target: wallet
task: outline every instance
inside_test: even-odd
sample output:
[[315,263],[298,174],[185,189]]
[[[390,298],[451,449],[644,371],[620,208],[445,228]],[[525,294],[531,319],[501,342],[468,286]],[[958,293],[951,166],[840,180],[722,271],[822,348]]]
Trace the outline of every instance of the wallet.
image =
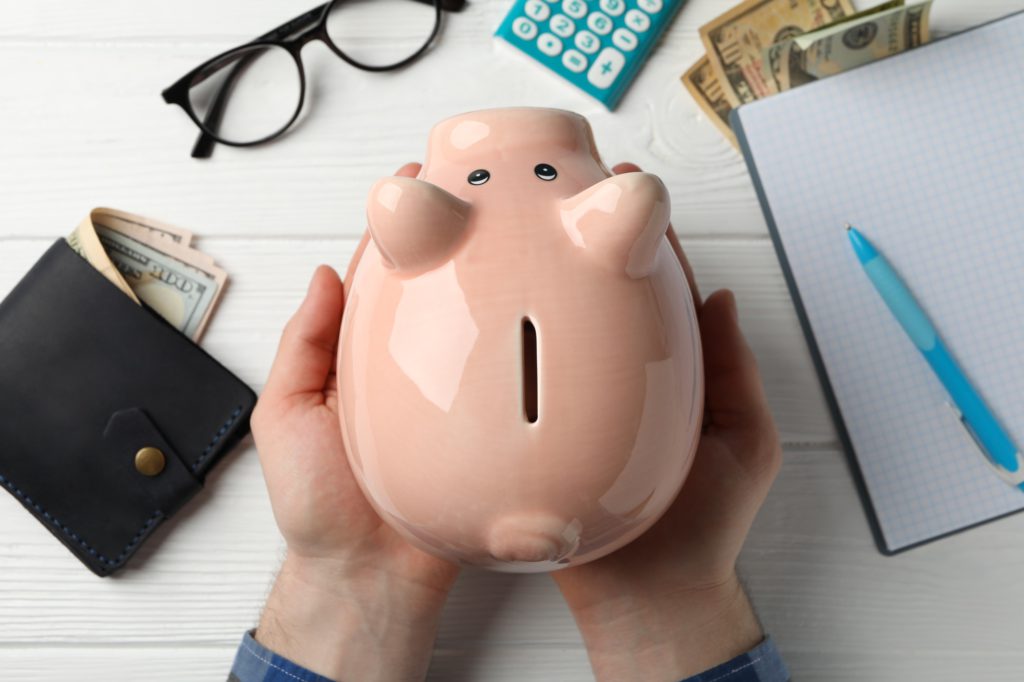
[[61,239],[52,245],[0,304],[0,484],[94,573],[103,577],[119,570],[162,522],[169,518],[201,488],[207,473],[249,429],[249,417],[257,399],[253,391],[201,348],[145,305],[137,305]]

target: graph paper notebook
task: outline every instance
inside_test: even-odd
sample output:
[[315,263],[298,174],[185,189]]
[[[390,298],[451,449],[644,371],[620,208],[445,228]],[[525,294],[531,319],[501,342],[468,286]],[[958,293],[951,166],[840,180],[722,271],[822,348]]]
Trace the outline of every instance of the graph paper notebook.
[[732,116],[780,260],[881,551],[893,553],[1024,508],[1024,493],[997,478],[950,408],[947,393],[862,271],[842,227],[852,222],[885,254],[934,322],[950,349],[1018,446],[1024,445],[1024,117],[1024,13],[1019,13],[904,53],[740,108]]

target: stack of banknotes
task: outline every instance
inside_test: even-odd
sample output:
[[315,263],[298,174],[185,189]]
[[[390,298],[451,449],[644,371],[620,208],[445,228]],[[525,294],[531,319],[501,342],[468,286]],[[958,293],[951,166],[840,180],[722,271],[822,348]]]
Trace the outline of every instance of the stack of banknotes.
[[893,0],[861,12],[855,12],[850,0],[748,0],[700,28],[700,34],[707,53],[682,76],[682,81],[704,113],[735,147],[736,139],[729,125],[728,115],[733,108],[915,47],[928,41],[931,0],[904,5],[904,0]]
[[227,280],[226,272],[217,266],[211,257],[192,246],[193,234],[189,231],[136,215],[105,208],[97,208],[66,238],[69,245],[105,277],[136,303],[146,305],[194,341],[198,341],[207,325]]

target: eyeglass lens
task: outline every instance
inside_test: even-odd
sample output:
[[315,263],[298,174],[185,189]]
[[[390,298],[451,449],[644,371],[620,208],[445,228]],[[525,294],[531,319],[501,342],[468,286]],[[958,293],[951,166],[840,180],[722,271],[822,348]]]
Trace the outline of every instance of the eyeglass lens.
[[409,0],[343,0],[333,4],[326,21],[327,34],[336,47],[351,60],[370,67],[383,67],[398,63],[415,54],[429,39],[435,27],[436,19],[436,10],[432,3]]
[[286,48],[270,45],[258,45],[239,49],[227,54],[196,75],[189,90],[189,98],[193,111],[208,132],[225,141],[242,144],[262,140],[278,133],[289,125],[301,104],[301,78],[298,65]]
[[[302,88],[300,67],[287,49],[274,45],[254,45],[233,51],[210,63],[193,78],[188,95],[192,110],[206,132],[223,141],[238,144],[258,142],[279,134],[291,123],[301,106]],[[398,63],[416,54],[430,39],[437,21],[436,7],[431,3],[411,0],[342,0],[332,4],[326,19],[326,32],[333,45],[351,60],[368,67],[387,67]]]

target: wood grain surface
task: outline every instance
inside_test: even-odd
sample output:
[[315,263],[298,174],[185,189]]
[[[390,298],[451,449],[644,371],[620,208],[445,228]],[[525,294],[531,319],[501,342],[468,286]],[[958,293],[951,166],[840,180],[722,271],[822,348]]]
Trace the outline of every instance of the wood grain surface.
[[[755,350],[784,443],[785,465],[742,554],[741,569],[760,614],[798,680],[1013,680],[1024,665],[1019,607],[1024,600],[1024,516],[1010,518],[889,559],[876,552],[743,162],[699,112],[677,80],[702,51],[696,28],[731,6],[731,0],[689,0],[617,112],[612,113],[491,39],[509,0],[475,0],[447,22],[440,44],[411,68],[391,75],[357,72],[316,44],[304,51],[311,90],[302,123],[282,140],[260,149],[219,148],[206,163],[188,158],[195,130],[181,111],[162,102],[160,91],[197,63],[309,9],[309,0],[20,2],[0,0],[0,297],[6,293],[53,240],[69,232],[91,207],[107,204],[193,229],[201,247],[230,273],[230,285],[202,345],[258,391],[265,378],[282,326],[300,300],[314,266],[323,261],[343,270],[363,229],[365,193],[376,178],[423,154],[428,126],[447,114],[510,104],[573,109],[589,117],[607,161],[631,160],[664,178],[672,193],[674,222],[705,294],[724,286],[738,293],[742,325]],[[250,438],[210,476],[204,491],[153,537],[118,578],[96,579],[8,495],[0,495],[0,679],[33,682],[65,680],[224,680],[242,631],[253,626],[283,552]],[[549,578],[465,570],[445,610],[429,678],[438,681],[593,680],[575,624]],[[949,33],[1024,7],[1022,0],[935,0],[934,30]]]

